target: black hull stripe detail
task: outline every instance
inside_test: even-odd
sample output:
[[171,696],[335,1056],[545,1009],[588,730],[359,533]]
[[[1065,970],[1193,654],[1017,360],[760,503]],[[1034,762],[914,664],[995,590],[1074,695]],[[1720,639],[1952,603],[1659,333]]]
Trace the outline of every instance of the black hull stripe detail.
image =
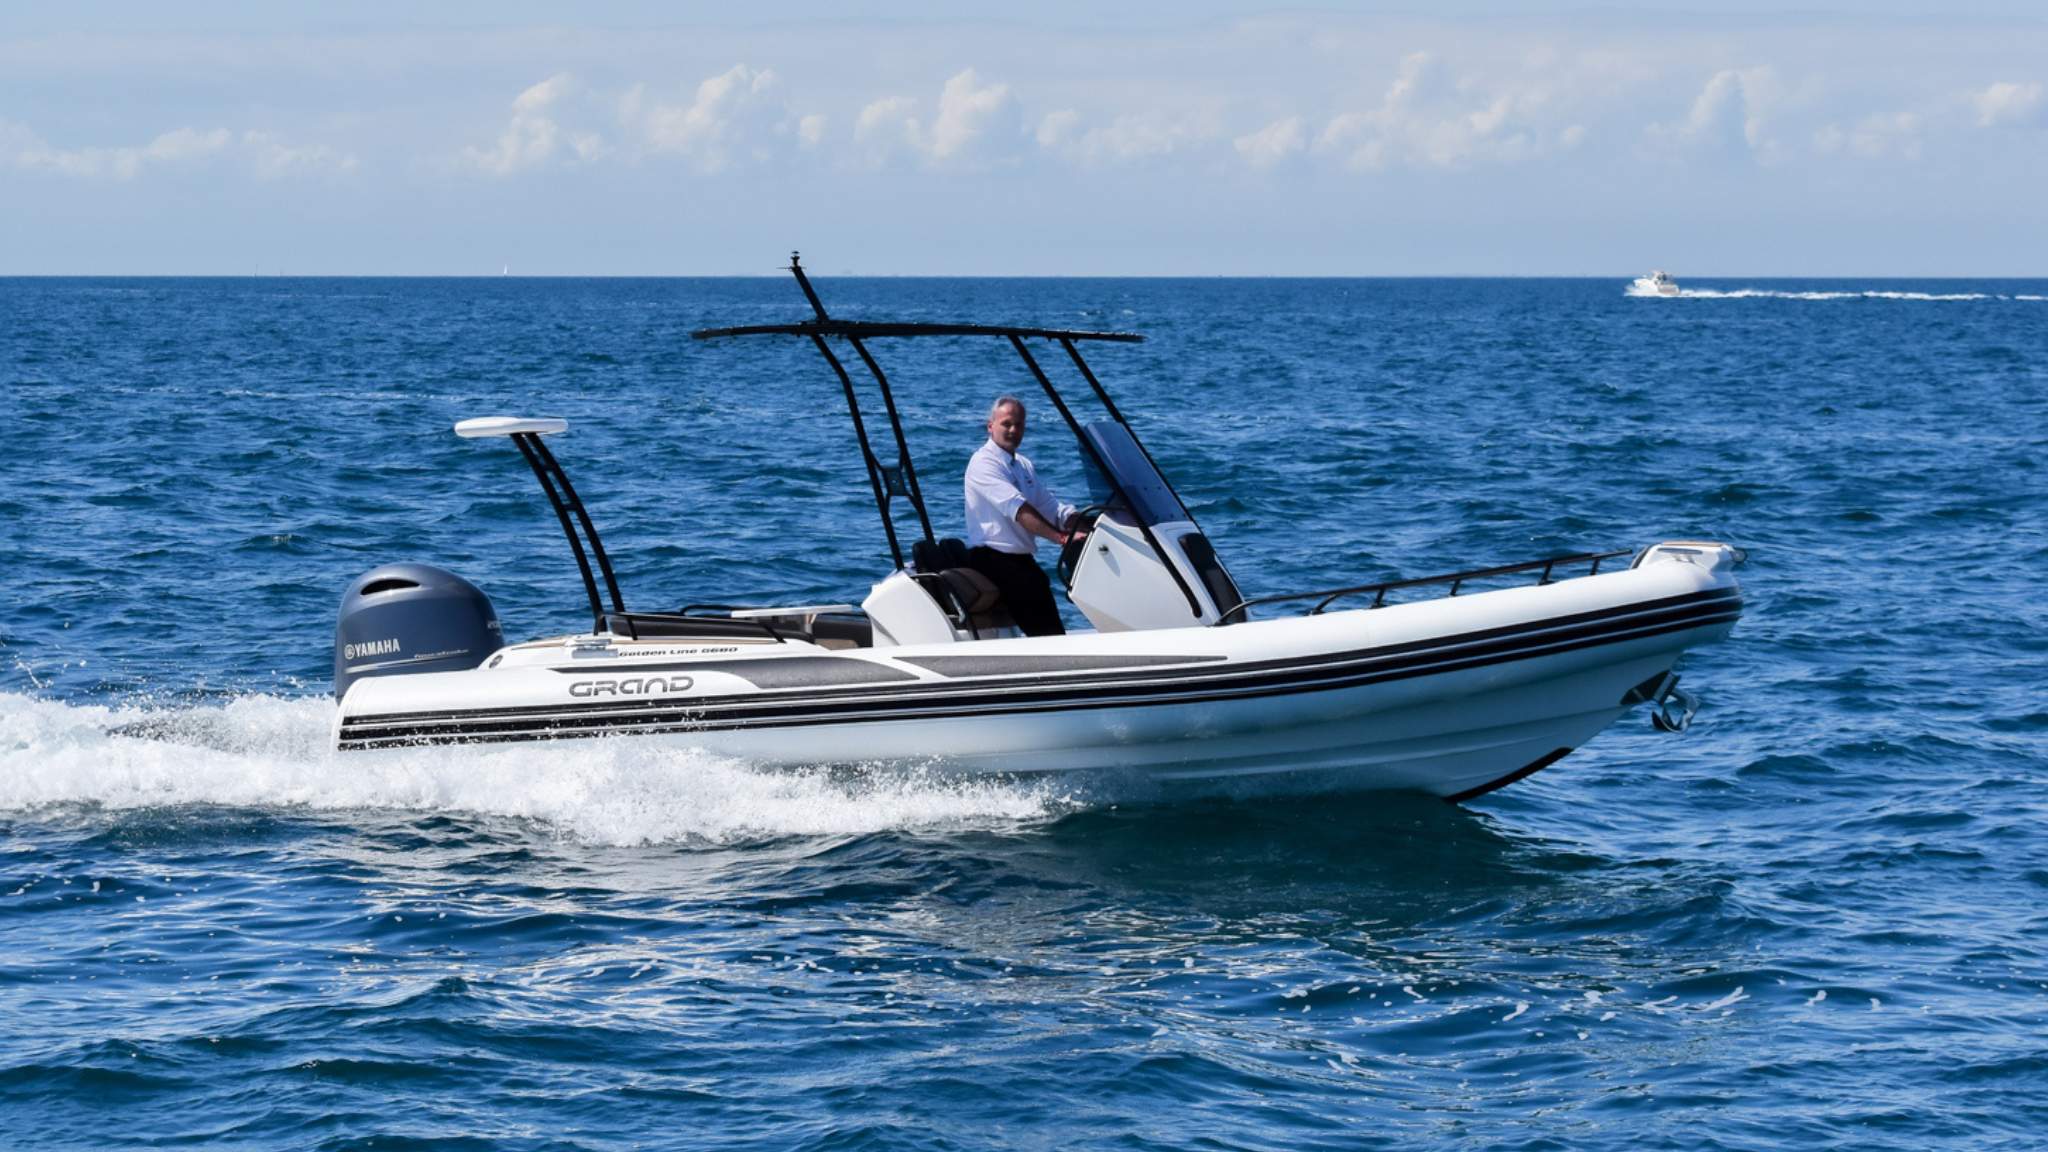
[[1018,656],[982,655],[935,655],[899,658],[902,662],[948,677],[1037,676],[1221,662],[1229,658],[1222,655],[1022,655]]
[[1530,763],[1488,783],[1444,797],[1446,803],[1459,804],[1494,791],[1516,782],[1559,761],[1571,752],[1571,748],[1558,748]]
[[1378,672],[1261,687],[1211,688],[1135,699],[1137,690],[1070,698],[1003,699],[937,702],[939,706],[880,709],[870,702],[843,702],[824,708],[785,707],[777,714],[711,716],[708,709],[672,709],[642,715],[555,718],[541,723],[466,719],[472,714],[445,714],[443,724],[342,735],[341,749],[562,738],[599,735],[708,732],[744,728],[779,728],[905,720],[948,719],[991,715],[1174,705],[1263,698],[1348,688],[1496,665],[1734,622],[1738,614],[1726,614],[1648,629],[1631,629],[1600,637],[1538,647],[1521,652],[1393,668]]
[[[1036,704],[1070,708],[1097,699],[1161,698],[1162,691],[1154,682],[1093,686],[1069,685],[1027,687],[991,685],[978,692],[962,688],[883,700],[872,696],[671,698],[628,709],[606,705],[546,707],[540,716],[504,717],[498,710],[428,713],[403,717],[365,717],[344,728],[343,741],[423,735],[457,726],[466,731],[527,730],[536,727],[616,726],[630,728],[654,724],[688,724],[705,729],[724,719],[768,721],[780,716],[843,715],[900,718],[947,713],[949,707],[965,707],[968,714],[994,709],[1010,711]],[[1342,668],[1308,668],[1294,673],[1227,679],[1189,680],[1165,689],[1165,702],[1226,698],[1261,689],[1315,688],[1448,671],[1736,621],[1738,613],[1714,613],[1651,626],[1636,621],[1592,633],[1538,637],[1508,650],[1498,643],[1458,652],[1415,655],[1395,660],[1357,662]]]
[[606,677],[615,679],[641,677],[651,673],[720,673],[736,676],[762,689],[833,687],[852,684],[913,683],[918,679],[913,673],[870,660],[848,657],[790,656],[749,660],[711,660],[621,664],[608,661],[554,667],[550,670],[563,674]]
[[[820,705],[853,700],[864,706],[892,698],[954,699],[986,697],[993,693],[1087,693],[1167,680],[1191,689],[1218,682],[1266,683],[1277,677],[1340,675],[1350,670],[1385,665],[1391,657],[1414,653],[1413,659],[1439,660],[1483,652],[1508,651],[1527,644],[1590,636],[1609,630],[1740,613],[1741,598],[1730,589],[1629,605],[1600,612],[1549,618],[1515,626],[1343,652],[1235,664],[1210,670],[1177,669],[1043,680],[921,681],[905,685],[822,693],[790,693],[610,702],[592,705],[552,704],[464,710],[463,719],[555,717],[594,711],[621,718],[648,712],[699,711],[739,707],[772,708],[789,704]],[[441,711],[381,714],[344,718],[343,731],[446,720],[454,713]]]
[[[1291,685],[1261,690],[1220,690],[1142,699],[1112,698],[1030,703],[999,702],[953,707],[879,710],[870,706],[826,712],[797,712],[776,716],[710,718],[681,711],[625,718],[572,718],[539,725],[510,723],[456,724],[343,739],[343,750],[404,746],[515,741],[639,734],[688,734],[736,730],[807,727],[877,722],[971,718],[1000,714],[1063,713],[1098,709],[1164,706],[1265,698],[1344,689],[1504,663],[1642,637],[1626,636],[1615,639],[1571,644],[1553,651],[1356,677],[1337,683]],[[1700,624],[1659,629],[1645,636],[1685,630]]]

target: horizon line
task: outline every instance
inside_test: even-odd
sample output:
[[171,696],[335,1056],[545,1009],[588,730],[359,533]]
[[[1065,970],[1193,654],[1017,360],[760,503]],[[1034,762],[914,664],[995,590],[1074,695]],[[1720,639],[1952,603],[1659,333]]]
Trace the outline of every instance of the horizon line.
[[[778,279],[787,274],[787,268],[764,272],[624,273],[513,273],[329,272],[304,273],[282,272],[0,272],[0,280],[273,280],[611,280]],[[1078,280],[1633,280],[1644,273],[1484,273],[1462,272],[1412,273],[1013,273],[990,272],[956,273],[823,272],[808,267],[804,270],[815,278],[934,280],[963,279]],[[1739,274],[1687,274],[1685,281],[1790,281],[1813,280],[1907,281],[2027,281],[2048,279],[2048,274],[1775,273]]]

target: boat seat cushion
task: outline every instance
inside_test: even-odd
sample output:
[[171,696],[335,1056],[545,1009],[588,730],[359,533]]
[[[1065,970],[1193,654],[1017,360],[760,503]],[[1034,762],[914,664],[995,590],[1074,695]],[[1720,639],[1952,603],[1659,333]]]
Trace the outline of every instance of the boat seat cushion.
[[948,567],[941,572],[941,578],[961,610],[971,615],[981,615],[994,611],[1000,599],[999,590],[985,575],[971,568],[961,567]]
[[1014,626],[1002,606],[1000,592],[988,578],[969,564],[969,551],[963,541],[955,538],[944,538],[936,541],[919,540],[912,543],[912,570],[921,577],[919,582],[936,598],[956,624],[977,632]]
[[872,647],[872,624],[866,617],[847,614],[823,614],[816,618],[810,630],[810,637],[813,643],[828,649],[842,649]]

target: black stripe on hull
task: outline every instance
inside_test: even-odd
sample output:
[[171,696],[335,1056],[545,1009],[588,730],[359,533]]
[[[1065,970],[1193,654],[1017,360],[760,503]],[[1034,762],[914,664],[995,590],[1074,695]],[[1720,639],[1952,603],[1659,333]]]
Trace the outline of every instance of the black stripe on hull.
[[736,676],[761,689],[815,688],[886,683],[908,684],[919,681],[915,674],[874,661],[851,657],[813,656],[789,656],[748,660],[667,661],[655,663],[605,664],[591,663],[579,666],[556,666],[550,670],[563,674],[622,678],[641,677],[651,673],[716,673]]
[[547,715],[509,718],[492,711],[428,713],[405,717],[361,718],[344,728],[343,748],[659,731],[712,731],[743,727],[781,727],[874,720],[941,719],[975,715],[1204,702],[1329,690],[1464,670],[1734,622],[1736,613],[1723,613],[1652,628],[1628,627],[1569,643],[1548,641],[1505,653],[1481,656],[1410,658],[1372,672],[1343,673],[1317,669],[1298,675],[1251,678],[1224,687],[1195,683],[1163,694],[1146,683],[1098,688],[964,694],[956,691],[922,701],[905,697],[896,708],[871,697],[817,699],[730,697],[686,703],[659,700],[645,707],[621,711],[608,706],[542,709]]
[[[623,718],[645,712],[703,712],[736,708],[773,708],[792,703],[818,705],[920,697],[935,700],[1036,693],[1087,694],[1166,680],[1190,690],[1215,682],[1264,683],[1279,678],[1342,674],[1347,670],[1384,665],[1390,658],[1414,653],[1418,659],[1508,651],[1528,644],[1592,636],[1619,627],[1697,621],[1710,612],[1740,615],[1740,595],[1730,588],[1472,632],[1349,651],[1233,664],[1211,671],[1182,668],[1100,675],[963,682],[926,681],[868,689],[849,688],[827,693],[778,692],[677,700],[673,698],[580,705],[558,704],[387,714],[345,718],[342,729],[432,723],[458,717],[467,720],[561,717],[565,714],[588,713]],[[656,670],[652,664],[591,673],[621,676]],[[682,671],[688,664],[660,665]]]
[[1559,761],[1571,752],[1572,748],[1558,748],[1530,763],[1488,783],[1444,797],[1446,803],[1459,804],[1494,791],[1525,778]]
[[1740,613],[1705,605],[1686,619],[1647,627],[1635,620],[1569,641],[1542,635],[1503,651],[1500,643],[1476,646],[1466,653],[1419,654],[1393,660],[1355,662],[1346,669],[1313,668],[1292,674],[1251,677],[1221,684],[1196,683],[1163,694],[1149,683],[964,695],[954,691],[925,702],[892,707],[872,698],[805,700],[744,698],[721,705],[656,702],[659,707],[627,712],[606,709],[602,715],[579,715],[552,708],[550,717],[506,718],[488,712],[432,714],[418,723],[388,717],[363,720],[343,731],[340,747],[349,749],[447,743],[490,742],[642,733],[723,731],[738,728],[778,728],[900,720],[945,719],[989,715],[1204,703],[1336,690],[1508,663],[1735,622]]
[[1086,655],[1070,656],[1048,655],[935,655],[900,658],[902,662],[948,677],[960,678],[1031,675],[1036,676],[1139,668],[1156,669],[1167,666],[1223,662],[1229,658],[1222,655]]

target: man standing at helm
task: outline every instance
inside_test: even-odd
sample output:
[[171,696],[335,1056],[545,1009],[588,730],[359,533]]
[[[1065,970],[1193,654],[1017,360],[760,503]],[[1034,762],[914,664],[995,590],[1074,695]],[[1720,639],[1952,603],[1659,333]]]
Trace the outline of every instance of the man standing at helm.
[[1032,463],[1018,451],[1025,433],[1027,413],[1021,400],[1006,394],[993,402],[987,422],[989,440],[972,456],[965,473],[966,522],[970,564],[995,584],[1012,618],[1027,636],[1062,635],[1064,630],[1049,580],[1034,558],[1037,541],[1043,538],[1063,547],[1078,534],[1070,531],[1077,509],[1061,502],[1038,478]]

